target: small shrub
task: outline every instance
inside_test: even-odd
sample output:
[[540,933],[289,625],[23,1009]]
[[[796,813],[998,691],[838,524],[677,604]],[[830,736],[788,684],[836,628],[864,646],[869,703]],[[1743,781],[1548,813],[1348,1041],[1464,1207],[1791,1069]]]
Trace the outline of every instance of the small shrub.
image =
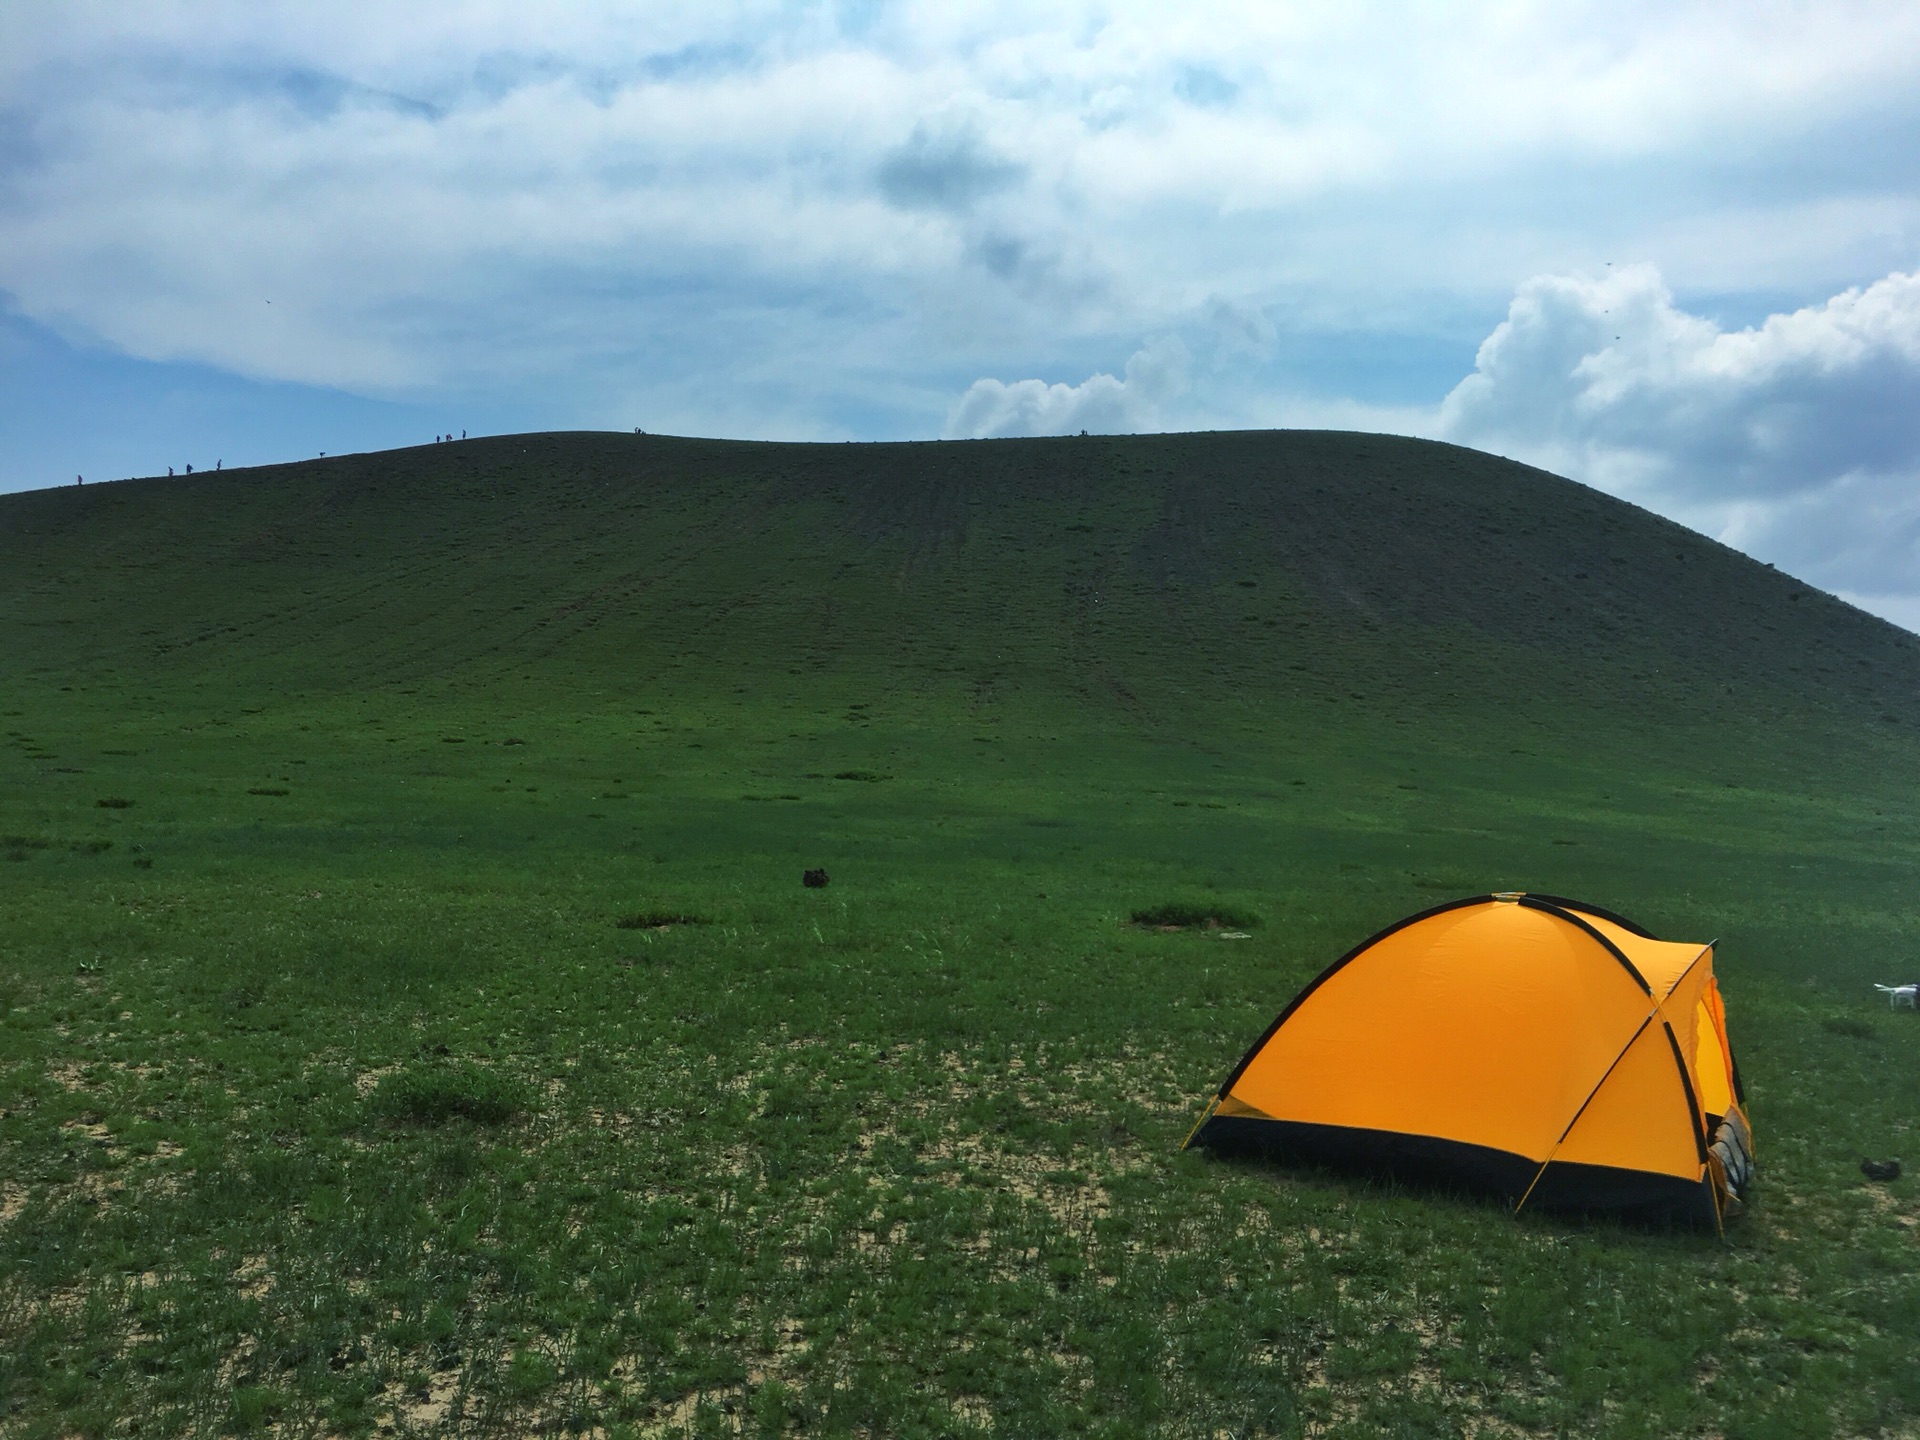
[[527,1089],[509,1077],[471,1063],[455,1062],[415,1066],[383,1077],[370,1099],[373,1111],[387,1120],[437,1127],[458,1119],[477,1124],[503,1124],[530,1107]]
[[1202,906],[1189,903],[1171,902],[1149,909],[1136,910],[1129,916],[1132,924],[1146,928],[1159,929],[1168,928],[1247,929],[1260,923],[1257,916],[1217,906]]
[[123,809],[130,808],[134,802],[124,797],[106,797],[96,800],[96,808],[117,809]]

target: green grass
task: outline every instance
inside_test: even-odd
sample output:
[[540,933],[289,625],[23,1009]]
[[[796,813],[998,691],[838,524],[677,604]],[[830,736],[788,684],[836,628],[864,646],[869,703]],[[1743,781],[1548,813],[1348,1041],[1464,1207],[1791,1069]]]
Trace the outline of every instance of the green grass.
[[[1920,645],[1772,573],[1612,501],[1465,451],[1359,437],[1203,436],[934,446],[758,447],[620,437],[539,437],[0,499],[0,1429],[9,1435],[482,1433],[1019,1435],[1902,1434],[1920,1425],[1920,1205],[1912,1178],[1869,1184],[1858,1161],[1912,1153],[1920,1023],[1869,988],[1913,976]],[[1756,1203],[1725,1238],[1526,1215],[1443,1193],[1179,1152],[1206,1095],[1299,985],[1369,932],[1442,898],[1515,887],[1585,897],[1674,937],[1714,939],[1760,1148]]]

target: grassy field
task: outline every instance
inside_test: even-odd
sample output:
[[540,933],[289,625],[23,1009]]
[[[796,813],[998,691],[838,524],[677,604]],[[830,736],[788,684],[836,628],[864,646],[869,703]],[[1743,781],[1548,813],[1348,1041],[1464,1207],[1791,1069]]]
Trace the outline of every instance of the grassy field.
[[[0,1431],[8,1436],[596,1432],[611,1435],[1920,1435],[1920,1201],[1912,1179],[1867,1183],[1862,1156],[1919,1158],[1920,1018],[1888,1011],[1869,983],[1916,978],[1920,642],[1685,531],[1562,481],[1452,447],[1357,436],[1265,434],[896,446],[765,446],[611,436],[518,437],[212,476],[0,497]],[[1507,1212],[1471,1198],[1178,1151],[1209,1092],[1299,985],[1372,930],[1439,899],[1514,887],[1585,897],[1674,938],[1721,939],[1717,965],[1757,1127],[1759,1189],[1726,1239]],[[1128,923],[1164,904],[1233,916],[1249,938]]]

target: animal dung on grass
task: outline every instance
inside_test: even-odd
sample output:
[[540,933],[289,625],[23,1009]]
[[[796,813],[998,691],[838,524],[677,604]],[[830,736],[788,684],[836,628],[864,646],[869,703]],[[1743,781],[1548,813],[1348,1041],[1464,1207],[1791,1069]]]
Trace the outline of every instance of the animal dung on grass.
[[1357,946],[1299,993],[1228,1075],[1186,1143],[1222,1151],[1255,1151],[1432,1178],[1502,1194],[1513,1206],[1663,1215],[1717,1228],[1738,1211],[1750,1185],[1752,1142],[1709,945],[1662,941],[1617,915],[1580,902],[1513,892],[1454,901],[1414,915]]
[[829,883],[829,876],[825,868],[815,868],[805,870],[802,877],[803,885],[808,888],[825,888]]

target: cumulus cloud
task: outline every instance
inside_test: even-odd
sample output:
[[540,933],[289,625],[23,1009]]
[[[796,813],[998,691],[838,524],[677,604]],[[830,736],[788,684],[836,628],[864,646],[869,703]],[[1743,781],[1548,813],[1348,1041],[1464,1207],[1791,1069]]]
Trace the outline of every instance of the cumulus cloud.
[[1438,427],[1449,438],[1531,461],[1665,511],[1826,586],[1856,596],[1920,593],[1920,274],[1898,273],[1754,326],[1732,331],[1679,306],[1656,268],[1641,264],[1601,276],[1541,275],[1518,288],[1505,319],[1480,347],[1475,370],[1445,398]]
[[[1436,294],[1488,301],[1520,274],[1589,256],[1596,233],[1661,236],[1687,282],[1729,290],[1822,266],[1880,274],[1890,241],[1920,222],[1912,185],[1887,184],[1920,130],[1920,13],[1902,0],[1750,12],[1702,0],[1415,13],[1387,3],[1170,7],[1143,0],[1069,0],[1053,6],[658,4],[586,0],[550,14],[483,1],[351,9],[283,3],[116,6],[0,7],[0,289],[27,318],[138,357],[201,361],[245,375],[369,390],[544,384],[559,394],[618,364],[636,389],[660,376],[632,335],[661,338],[672,373],[736,394],[748,354],[765,400],[831,392],[841,408],[885,388],[864,377],[907,370],[932,395],[926,356],[958,356],[976,375],[1161,332],[1216,292],[1260,305],[1309,293],[1330,325],[1392,311],[1417,328]],[[697,291],[728,317],[803,312],[791,352],[672,313],[677,298]],[[1711,178],[1752,171],[1733,216]],[[865,337],[844,365],[822,365],[848,327]]]
[[1167,337],[1148,344],[1128,358],[1122,378],[1098,372],[1076,386],[1027,378],[1009,383],[993,378],[977,379],[951,411],[943,433],[946,438],[985,438],[1089,433],[1104,434],[1134,433],[1162,428],[1163,407],[1187,391],[1188,351],[1177,338]]

